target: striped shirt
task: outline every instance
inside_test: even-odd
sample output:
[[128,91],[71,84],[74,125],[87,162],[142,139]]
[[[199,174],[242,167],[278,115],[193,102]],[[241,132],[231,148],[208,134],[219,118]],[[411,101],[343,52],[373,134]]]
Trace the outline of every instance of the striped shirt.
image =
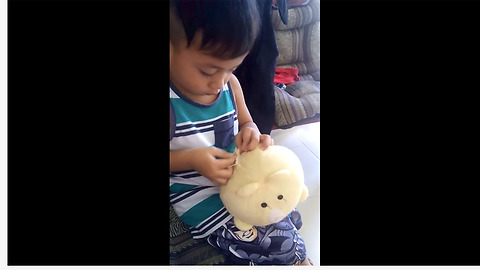
[[[170,140],[170,150],[179,150],[215,146],[233,154],[235,147],[234,137],[238,132],[238,126],[237,111],[230,83],[228,82],[222,89],[214,102],[207,105],[196,103],[185,96],[170,82],[170,115],[171,119]],[[193,238],[202,238],[207,236],[233,217],[228,213],[219,196],[219,187],[193,169],[187,171],[170,172],[170,201],[177,214],[183,222],[189,226]]]

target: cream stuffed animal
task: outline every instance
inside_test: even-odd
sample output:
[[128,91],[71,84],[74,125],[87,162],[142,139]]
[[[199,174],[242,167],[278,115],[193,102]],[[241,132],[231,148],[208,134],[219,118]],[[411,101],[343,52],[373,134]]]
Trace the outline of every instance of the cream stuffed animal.
[[300,202],[305,200],[308,196],[308,190],[304,182],[304,175],[300,160],[291,150],[285,147],[277,145],[273,145],[264,150],[258,148],[252,151],[238,154],[234,167],[234,172],[227,184],[220,187],[220,197],[228,211],[234,216],[234,222],[237,228],[243,231],[249,230],[254,226],[264,226],[278,222],[288,215],[297,205]]

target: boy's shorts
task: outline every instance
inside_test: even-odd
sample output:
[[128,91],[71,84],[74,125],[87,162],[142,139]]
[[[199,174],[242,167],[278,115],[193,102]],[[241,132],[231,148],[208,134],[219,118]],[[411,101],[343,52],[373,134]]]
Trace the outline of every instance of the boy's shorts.
[[265,226],[255,226],[251,229],[247,231],[241,231],[234,225],[233,218],[206,238],[208,243],[213,246],[220,249],[227,257],[231,261],[235,264],[244,265],[292,265],[306,259],[306,251],[304,242],[298,231],[302,225],[301,217],[298,211],[294,210],[286,217],[278,223]]

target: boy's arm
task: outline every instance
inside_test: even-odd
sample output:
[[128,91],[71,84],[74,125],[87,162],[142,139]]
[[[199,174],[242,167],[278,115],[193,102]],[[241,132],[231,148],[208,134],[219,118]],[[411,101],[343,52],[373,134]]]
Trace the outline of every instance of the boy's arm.
[[178,150],[174,151],[170,151],[170,159],[169,157],[170,163],[170,172],[189,170],[192,170],[193,168],[190,157],[191,157],[191,150]]
[[262,149],[266,149],[268,146],[273,144],[273,139],[267,134],[261,134],[257,126],[253,121],[245,102],[242,89],[240,84],[236,76],[232,74],[230,81],[234,95],[237,108],[237,113],[239,124],[239,132],[235,139],[235,143],[240,152],[250,151],[255,149],[259,144]]
[[170,172],[189,170],[195,170],[199,173],[207,178],[216,185],[222,185],[226,183],[233,173],[232,165],[234,164],[236,157],[235,155],[215,147],[206,147],[204,148],[200,148],[170,151]]
[[[221,149],[214,147],[203,147],[205,148],[200,148],[177,150],[170,150],[170,172],[190,170],[195,170],[199,173],[207,178],[216,185],[224,185],[233,173],[232,165],[235,163],[236,156]],[[171,130],[172,120],[170,116],[169,125]]]
[[249,127],[255,129],[259,131],[250,114],[245,102],[242,89],[238,80],[234,74],[232,74],[230,81],[234,95],[236,104],[237,106],[237,110],[239,125],[239,130],[240,130],[244,127]]

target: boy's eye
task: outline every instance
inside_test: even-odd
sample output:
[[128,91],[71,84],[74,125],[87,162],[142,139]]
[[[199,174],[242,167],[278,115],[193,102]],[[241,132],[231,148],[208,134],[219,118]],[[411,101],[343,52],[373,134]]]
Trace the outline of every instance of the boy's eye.
[[208,73],[201,70],[200,69],[201,74],[207,76],[211,76],[215,74],[213,73]]

